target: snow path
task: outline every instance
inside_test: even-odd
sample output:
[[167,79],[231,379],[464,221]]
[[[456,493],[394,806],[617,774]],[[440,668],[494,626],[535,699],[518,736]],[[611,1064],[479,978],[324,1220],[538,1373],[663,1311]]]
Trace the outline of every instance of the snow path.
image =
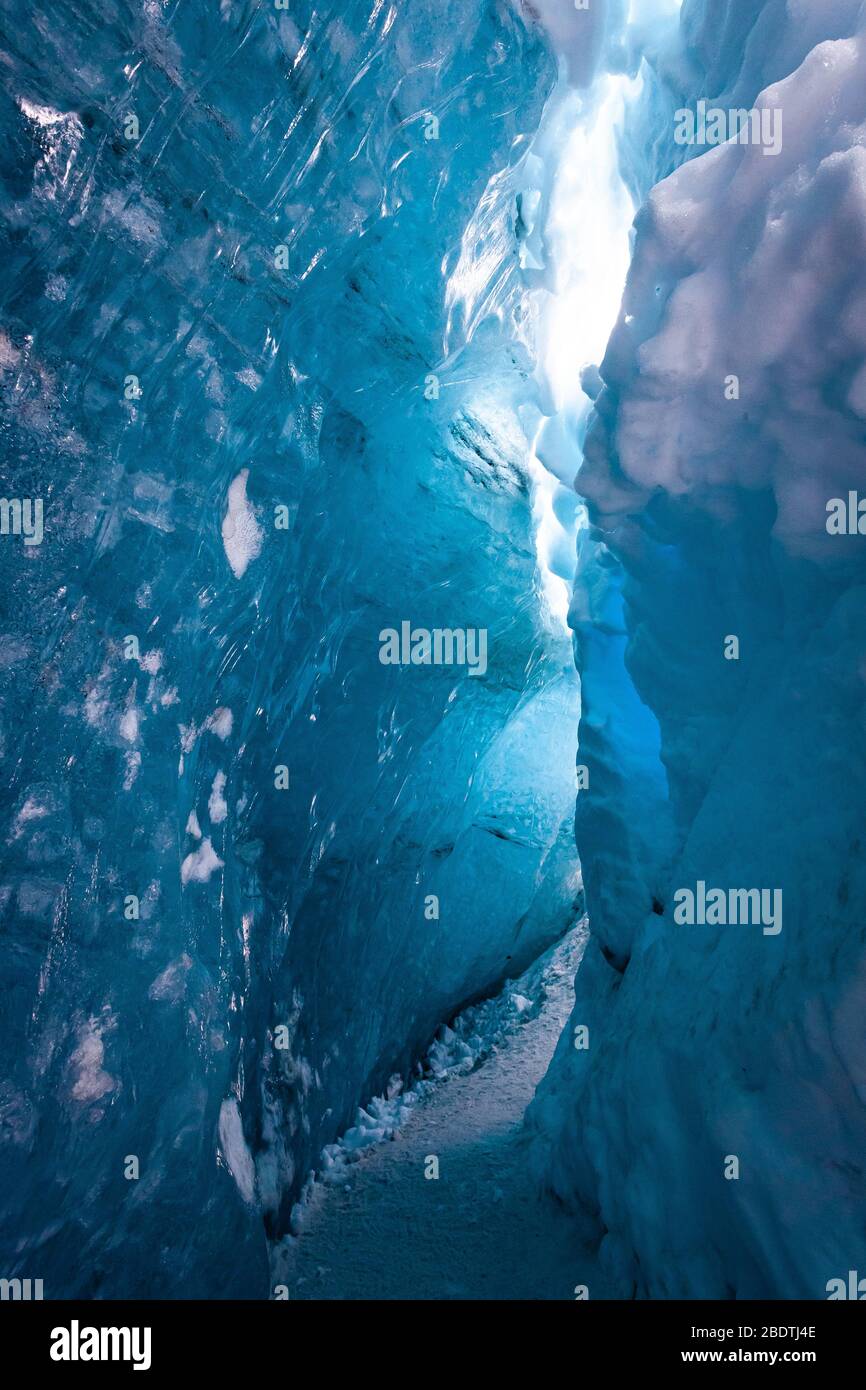
[[[595,1254],[582,1246],[569,1215],[553,1200],[538,1193],[528,1171],[523,1115],[546,1068],[573,1003],[573,978],[586,938],[582,925],[498,997],[505,1002],[529,993],[534,1008],[516,1016],[485,1061],[467,1074],[451,1076],[432,1087],[412,1110],[395,1138],[360,1152],[345,1184],[316,1184],[298,1238],[282,1245],[285,1262],[281,1275],[291,1299],[572,1300],[576,1284],[587,1284],[592,1298],[604,1297]],[[439,1159],[439,1180],[425,1178],[425,1165],[432,1154]]]

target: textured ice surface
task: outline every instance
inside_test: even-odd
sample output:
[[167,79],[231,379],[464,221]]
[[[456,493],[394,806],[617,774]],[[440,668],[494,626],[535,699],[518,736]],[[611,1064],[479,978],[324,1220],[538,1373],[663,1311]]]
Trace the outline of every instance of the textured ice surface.
[[[595,401],[577,486],[589,505],[571,611],[583,698],[577,826],[593,928],[572,1018],[531,1114],[539,1172],[594,1230],[622,1294],[824,1296],[827,1281],[863,1264],[863,1033],[864,539],[826,533],[826,501],[861,486],[866,408],[866,76],[860,0],[685,0],[613,1],[584,10],[551,0],[357,0],[329,5],[71,3],[42,14],[2,0],[0,398],[4,496],[44,502],[44,536],[2,535],[0,665],[3,1011],[0,1102],[2,1276],[43,1279],[46,1296],[268,1296],[267,1237],[283,1238],[307,1174],[365,1106],[351,1143],[387,1132],[405,1083],[441,1023],[519,973],[572,922],[579,889],[572,830],[578,692],[553,612],[570,580],[579,508],[570,489]],[[620,171],[641,211],[624,308],[600,368],[585,356],[611,287],[588,272],[554,372],[542,302],[563,280],[554,173],[572,120],[586,131],[629,90]],[[677,147],[673,113],[702,99],[783,113],[783,149]],[[783,891],[783,931],[674,923],[675,893],[698,884]],[[488,667],[383,665],[378,634],[401,626],[486,632]],[[601,238],[582,182],[580,259],[609,234],[623,260],[622,189],[599,176]],[[456,1032],[430,1051],[433,1067],[473,1062],[475,1043]]]
[[[546,1179],[592,1218],[623,1291],[657,1296],[826,1298],[827,1282],[866,1264],[864,969],[864,752],[866,623],[863,536],[827,534],[827,502],[865,484],[862,378],[866,361],[866,40],[861,5],[701,4],[687,1],[682,14],[687,47],[658,70],[692,72],[693,92],[781,109],[785,136],[778,156],[741,144],[691,152],[687,162],[653,191],[638,220],[635,256],[620,318],[600,371],[605,381],[576,486],[588,498],[592,528],[581,537],[574,620],[583,705],[579,755],[590,767],[590,788],[578,794],[577,829],[593,935],[578,979],[575,1011],[530,1114]],[[783,930],[770,936],[758,925],[676,925],[673,894],[701,880],[709,887],[782,889]],[[578,1024],[589,1027],[589,1048],[574,1047]],[[739,660],[724,659],[730,636],[739,638]]]
[[[578,888],[571,825],[577,696],[568,658],[541,623],[525,437],[517,417],[531,367],[522,339],[512,176],[556,74],[539,29],[501,0],[273,6],[189,3],[172,9],[119,2],[44,9],[3,4],[2,127],[3,296],[0,332],[4,490],[46,500],[43,545],[3,536],[2,740],[4,1002],[2,1077],[4,1274],[44,1278],[46,1295],[267,1296],[266,1231],[283,1231],[306,1172],[364,1101],[413,1064],[442,1020],[522,967],[571,922]],[[379,662],[379,631],[407,620],[418,626],[488,630],[488,672],[482,681],[458,667],[388,667]],[[490,254],[461,236],[492,208]]]

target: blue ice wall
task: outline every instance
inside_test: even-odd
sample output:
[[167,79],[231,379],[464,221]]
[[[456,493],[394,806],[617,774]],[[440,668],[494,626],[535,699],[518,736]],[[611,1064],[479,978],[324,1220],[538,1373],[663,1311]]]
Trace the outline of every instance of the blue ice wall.
[[[600,371],[604,381],[576,485],[587,500],[591,529],[582,537],[573,612],[582,685],[580,756],[589,766],[589,787],[579,792],[577,822],[592,935],[577,979],[575,1010],[529,1115],[544,1179],[584,1216],[624,1297],[824,1299],[866,1261],[864,981],[866,977],[863,729],[866,718],[864,591],[866,356],[864,141],[866,137],[866,6],[834,0],[822,5],[685,2],[679,43],[659,63],[649,111],[672,115],[660,89],[674,72],[691,102],[757,105],[777,118],[781,137],[772,153],[755,141],[688,148],[686,161],[653,187],[636,223],[635,251],[621,312]],[[702,889],[715,896],[716,909],[687,911]],[[760,894],[744,913],[731,895]]]
[[[540,622],[524,438],[515,417],[531,365],[519,341],[510,169],[518,162],[555,74],[545,43],[504,0],[339,3],[135,5],[111,1],[42,10],[3,3],[0,356],[4,494],[45,501],[43,543],[3,535],[0,664],[3,996],[1,1090],[3,1275],[42,1278],[49,1296],[268,1296],[266,1234],[281,1234],[304,1175],[364,1098],[407,1070],[442,1018],[522,965],[570,922],[579,888],[571,830],[576,699],[567,659]],[[379,632],[407,621],[418,627],[487,630],[487,668],[383,666]],[[451,338],[444,348],[446,288],[460,261],[461,235],[493,178],[505,228],[480,274],[493,284],[476,323],[460,318],[468,288],[451,284]]]

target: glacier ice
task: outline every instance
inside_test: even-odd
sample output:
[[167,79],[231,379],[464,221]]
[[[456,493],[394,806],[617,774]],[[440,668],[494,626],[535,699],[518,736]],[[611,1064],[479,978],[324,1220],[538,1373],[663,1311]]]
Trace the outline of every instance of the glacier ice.
[[[582,1210],[625,1294],[659,1297],[825,1297],[831,1280],[864,1264],[863,862],[864,574],[858,537],[829,533],[826,506],[861,485],[866,461],[860,381],[864,358],[866,26],[860,4],[729,4],[724,7],[685,0],[679,48],[660,55],[653,80],[656,112],[704,94],[725,105],[755,104],[784,111],[783,145],[774,159],[748,143],[695,151],[651,191],[638,217],[634,258],[620,316],[600,369],[603,381],[576,486],[589,505],[590,529],[582,535],[572,615],[583,698],[579,757],[590,766],[590,790],[578,794],[577,828],[593,935],[578,979],[572,1024],[588,1026],[591,1046],[577,1051],[566,1031],[530,1114],[539,1168],[557,1192]],[[769,935],[755,924],[676,926],[675,894],[700,884],[777,890],[784,901],[783,930]]]
[[[3,4],[2,189],[4,268],[0,353],[5,486],[45,501],[45,542],[25,549],[2,538],[3,924],[6,956],[1,1097],[3,1274],[43,1277],[47,1296],[268,1297],[267,1237],[283,1234],[306,1175],[364,1102],[414,1065],[443,1021],[526,966],[573,922],[581,890],[571,829],[578,689],[566,645],[545,624],[537,584],[530,476],[518,410],[532,388],[521,326],[511,181],[556,75],[540,28],[511,4],[421,0],[408,8],[370,3],[106,7],[79,0],[48,16]],[[379,662],[379,631],[408,621],[419,627],[485,629],[491,670],[482,682],[460,667],[390,668]],[[479,256],[461,280],[460,241],[484,201],[494,204],[489,285]]]
[[[591,933],[576,981],[575,1010],[528,1115],[533,1170],[583,1221],[623,1297],[823,1297],[828,1281],[866,1263],[863,1230],[863,594],[858,505],[866,412],[866,62],[863,0],[702,0],[431,0],[133,7],[76,0],[47,17],[2,1],[0,203],[5,272],[0,310],[0,425],[4,458],[0,646],[0,924],[4,938],[0,1172],[1,1274],[44,1281],[46,1296],[264,1298],[314,1169],[339,1177],[349,1155],[390,1132],[434,1078],[472,1067],[533,1008],[542,960],[559,959],[586,899]],[[677,111],[763,111],[779,146],[678,144]],[[706,908],[715,889],[729,907],[766,892],[778,919],[726,926]],[[468,663],[454,634],[484,636]],[[696,921],[675,915],[691,893]]]

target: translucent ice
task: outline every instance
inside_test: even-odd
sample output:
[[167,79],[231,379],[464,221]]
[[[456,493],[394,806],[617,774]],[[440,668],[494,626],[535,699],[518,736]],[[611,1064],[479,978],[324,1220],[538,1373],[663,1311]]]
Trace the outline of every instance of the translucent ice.
[[[365,1102],[422,1055],[442,1021],[522,968],[573,922],[580,887],[571,829],[577,690],[567,653],[542,621],[526,442],[518,416],[532,363],[519,343],[513,173],[536,126],[556,68],[537,23],[511,4],[423,0],[404,7],[374,3],[104,7],[80,0],[51,14],[3,3],[2,128],[3,291],[0,354],[4,489],[45,503],[43,543],[2,535],[2,927],[6,943],[1,1077],[3,1276],[43,1277],[46,1295],[268,1296],[266,1235],[284,1232],[305,1176]],[[420,630],[485,630],[488,671],[474,680],[464,664],[388,667],[379,660],[379,632],[407,621]],[[496,214],[495,281],[471,323],[457,270],[462,236],[485,198]]]

